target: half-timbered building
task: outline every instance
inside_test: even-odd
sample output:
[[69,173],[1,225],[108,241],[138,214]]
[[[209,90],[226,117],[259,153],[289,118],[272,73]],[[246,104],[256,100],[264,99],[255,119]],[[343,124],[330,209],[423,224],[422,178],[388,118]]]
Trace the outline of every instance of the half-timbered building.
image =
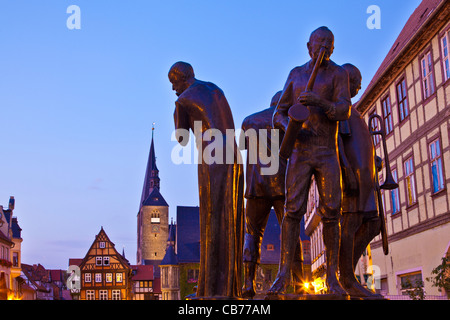
[[80,300],[131,300],[131,283],[132,269],[128,261],[117,251],[113,242],[111,241],[102,227],[99,233],[79,266],[81,279]]
[[[377,121],[370,124],[376,130],[385,127],[386,151],[379,135],[375,135],[373,141],[377,155],[383,159],[383,169],[379,174],[380,185],[387,179],[386,165],[391,168],[392,177],[400,186],[395,190],[382,190],[381,205],[385,214],[389,253],[385,254],[382,247],[382,240],[380,234],[372,241],[358,268],[362,283],[367,276],[380,294],[395,299],[401,299],[408,295],[409,283],[423,290],[429,299],[446,299],[446,294],[427,280],[432,274],[433,269],[440,265],[443,258],[450,255],[450,49],[450,2],[443,0],[423,0],[411,15],[359,100],[355,106],[368,124],[371,115],[376,114],[381,117],[382,124]],[[314,189],[310,191],[310,198],[306,220],[307,233],[311,235],[312,268],[315,275],[323,274],[326,256],[321,234],[321,225],[315,214],[317,206],[317,196]],[[386,152],[390,161],[386,161]]]

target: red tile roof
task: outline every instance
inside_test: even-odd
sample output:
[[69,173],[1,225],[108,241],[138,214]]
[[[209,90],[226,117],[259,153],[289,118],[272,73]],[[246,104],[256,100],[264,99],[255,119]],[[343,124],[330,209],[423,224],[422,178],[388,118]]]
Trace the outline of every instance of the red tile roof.
[[79,266],[83,260],[82,258],[70,258],[69,261],[69,266],[73,265],[75,266]]
[[154,280],[154,278],[153,265],[132,265],[131,267],[132,269],[135,273],[132,278],[133,281],[150,280]]

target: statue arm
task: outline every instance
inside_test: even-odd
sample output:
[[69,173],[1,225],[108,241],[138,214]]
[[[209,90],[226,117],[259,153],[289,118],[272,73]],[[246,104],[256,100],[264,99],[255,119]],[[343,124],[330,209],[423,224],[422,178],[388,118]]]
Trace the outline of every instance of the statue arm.
[[[176,133],[175,131],[176,138],[179,143],[184,146],[186,146],[189,141],[189,132],[190,127],[189,120],[189,116],[185,109],[179,101],[176,101],[175,104],[174,119],[175,127]],[[188,133],[188,134],[184,134],[187,129]]]
[[293,89],[293,85],[291,79],[291,74],[287,81],[284,89],[282,93],[279,101],[275,109],[272,120],[273,126],[274,128],[279,129],[286,132],[288,126],[289,120],[288,112],[290,107],[294,104],[292,103]]
[[298,99],[299,102],[305,105],[313,105],[322,108],[326,114],[329,119],[335,121],[343,121],[349,119],[351,112],[351,100],[349,90],[349,86],[348,77],[344,72],[339,72],[334,79],[334,88],[333,101],[330,101],[321,97],[316,93],[312,91],[305,91],[301,93]]
[[349,88],[349,83],[348,76],[345,70],[341,70],[335,78],[334,80],[335,88],[335,103],[329,102],[323,107],[327,115],[330,120],[340,121],[349,120],[351,113],[351,100]]

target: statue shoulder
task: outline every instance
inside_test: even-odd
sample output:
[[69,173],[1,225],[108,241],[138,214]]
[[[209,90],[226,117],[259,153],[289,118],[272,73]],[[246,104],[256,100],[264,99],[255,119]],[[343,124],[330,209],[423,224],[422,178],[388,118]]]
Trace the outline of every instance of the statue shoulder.
[[243,130],[246,130],[252,128],[256,129],[263,128],[267,127],[267,125],[271,126],[273,113],[275,109],[273,108],[268,108],[263,110],[262,110],[248,116],[243,120],[242,126],[241,126]]
[[334,74],[339,77],[347,77],[348,79],[348,74],[346,70],[340,65],[336,64],[334,61],[330,60],[329,63],[329,68],[331,68],[332,69]]
[[289,78],[293,78],[300,74],[304,73],[306,69],[306,64],[303,64],[305,65],[295,67],[290,71],[288,79]]

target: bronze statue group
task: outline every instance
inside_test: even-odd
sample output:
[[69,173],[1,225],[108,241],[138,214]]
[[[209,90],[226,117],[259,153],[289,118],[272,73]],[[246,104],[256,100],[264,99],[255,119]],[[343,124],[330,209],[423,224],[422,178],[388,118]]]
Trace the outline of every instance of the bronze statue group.
[[[246,163],[245,190],[243,165],[234,137],[225,134],[226,130],[235,129],[230,108],[222,90],[214,84],[196,79],[191,65],[185,62],[176,62],[169,71],[169,79],[177,96],[174,115],[175,129],[194,130],[194,122],[201,121],[201,135],[209,129],[217,129],[223,133],[223,147],[232,146],[235,151],[230,162],[230,155],[219,155],[228,158],[214,163],[198,162],[198,181],[200,205],[200,268],[196,299],[220,299],[253,298],[255,294],[255,279],[257,267],[260,262],[261,243],[272,206],[281,227],[281,244],[278,274],[267,294],[267,298],[282,297],[291,285],[297,297],[311,296],[303,287],[303,267],[301,243],[299,239],[301,220],[306,212],[309,191],[313,177],[317,186],[319,197],[318,213],[323,225],[323,240],[326,250],[326,267],[327,297],[331,299],[379,299],[383,297],[362,286],[356,278],[354,270],[359,258],[373,238],[380,233],[380,219],[376,198],[376,177],[375,154],[371,134],[362,117],[352,105],[351,98],[356,96],[361,86],[361,73],[351,64],[340,66],[330,60],[334,47],[334,35],[327,27],[321,27],[312,32],[307,46],[311,60],[291,71],[283,89],[274,95],[269,108],[248,116],[242,123],[242,130],[267,130],[267,139],[291,140],[287,159],[280,158],[277,174],[264,175],[260,172],[267,164],[260,161]],[[213,141],[196,137],[198,149],[205,150]],[[281,135],[271,135],[272,129],[280,129]],[[245,140],[245,147],[260,140]],[[179,143],[186,145],[187,139],[179,137]],[[302,119],[295,119],[295,113],[304,115]],[[252,147],[265,148],[271,143]],[[242,271],[244,275],[243,285],[241,279]],[[244,196],[247,202],[244,211]]]

